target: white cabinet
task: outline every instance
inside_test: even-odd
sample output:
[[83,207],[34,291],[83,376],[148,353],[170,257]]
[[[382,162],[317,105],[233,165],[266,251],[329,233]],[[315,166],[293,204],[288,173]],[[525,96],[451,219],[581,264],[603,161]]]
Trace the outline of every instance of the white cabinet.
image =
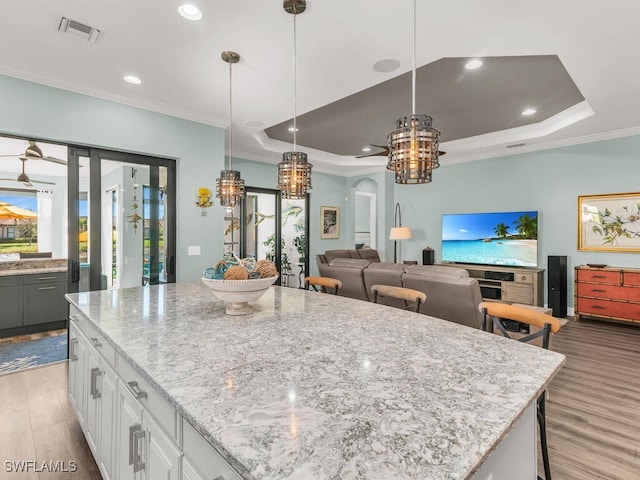
[[120,380],[118,386],[117,422],[116,441],[118,448],[117,462],[119,475],[118,480],[180,480],[180,462],[182,454],[172,441],[162,430],[134,396],[139,396],[145,392],[138,390],[134,390]]
[[114,474],[114,454],[116,418],[115,412],[116,406],[117,376],[110,366],[102,360],[99,392],[101,405],[99,411],[100,417],[99,422],[100,426],[99,439],[100,454],[98,464],[104,480],[111,480],[115,478]]
[[86,404],[86,400],[85,380],[86,372],[85,368],[87,344],[84,337],[75,324],[71,322],[69,329],[69,346],[70,350],[69,373],[69,395],[70,401],[76,412],[80,426],[85,430]]

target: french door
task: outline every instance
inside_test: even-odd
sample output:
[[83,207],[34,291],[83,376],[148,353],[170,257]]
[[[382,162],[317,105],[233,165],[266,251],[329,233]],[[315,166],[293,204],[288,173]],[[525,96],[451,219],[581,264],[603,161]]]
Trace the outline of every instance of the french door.
[[68,224],[69,292],[101,290],[175,282],[176,209],[175,194],[176,190],[175,161],[152,157],[91,148],[69,147],[68,204],[69,220]]
[[309,270],[308,247],[308,207],[309,197],[298,200],[282,199],[280,190],[247,187],[245,198],[239,206],[226,214],[225,243],[227,250],[232,251],[241,258],[252,256],[258,260],[265,259],[273,261],[280,275],[276,284],[296,288],[304,288],[303,278]]

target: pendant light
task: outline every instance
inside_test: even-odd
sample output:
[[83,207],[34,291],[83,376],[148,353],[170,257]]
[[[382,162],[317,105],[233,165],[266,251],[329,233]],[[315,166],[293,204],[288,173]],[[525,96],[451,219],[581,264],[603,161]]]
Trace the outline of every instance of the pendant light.
[[293,15],[293,89],[294,93],[293,112],[293,151],[283,153],[282,160],[278,165],[278,189],[281,190],[282,198],[289,199],[300,199],[304,198],[308,190],[312,188],[311,183],[311,174],[312,164],[308,163],[306,153],[297,151],[296,98],[297,94],[296,85],[296,14],[303,13],[306,9],[306,0],[284,0],[283,7],[286,12]]
[[238,53],[230,51],[224,51],[221,55],[222,60],[229,64],[229,137],[228,142],[229,146],[228,163],[228,169],[220,171],[220,178],[216,178],[216,197],[220,199],[220,204],[228,209],[235,207],[244,198],[245,190],[244,180],[240,176],[240,172],[232,169],[232,142],[233,138],[232,131],[233,120],[232,113],[232,65],[239,62],[240,58]]
[[416,102],[415,98],[416,82],[416,62],[415,58],[416,44],[416,0],[413,0],[413,47],[412,70],[412,114],[398,119],[396,123],[396,129],[388,135],[388,143],[389,151],[387,169],[393,171],[395,176],[395,184],[419,184],[432,182],[432,170],[439,167],[439,141],[440,131],[432,127],[432,117],[428,115],[416,114]]

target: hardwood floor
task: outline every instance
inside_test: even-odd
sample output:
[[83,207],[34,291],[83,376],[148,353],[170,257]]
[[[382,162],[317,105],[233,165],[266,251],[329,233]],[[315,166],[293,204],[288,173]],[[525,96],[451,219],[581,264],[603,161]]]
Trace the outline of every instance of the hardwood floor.
[[[68,399],[67,361],[46,366],[0,375],[0,467],[0,479],[21,480],[51,480],[56,479],[101,480],[99,472]],[[36,461],[36,468],[31,467],[28,472],[7,472],[5,461],[22,462]],[[42,466],[42,461],[51,462],[60,462],[59,466],[71,469],[71,461],[75,462],[78,469],[74,472],[51,472],[34,470],[45,470]]]
[[[566,355],[568,361],[550,386],[547,407],[547,431],[553,480],[640,480],[640,327],[585,320],[578,323],[568,322],[552,340],[552,349]],[[0,376],[0,448],[1,458],[0,479],[76,479],[97,480],[101,477],[67,398],[67,362]],[[79,467],[76,473],[37,473],[21,474],[5,472],[4,460],[48,460],[75,461]]]
[[552,340],[552,349],[567,356],[567,362],[550,386],[546,412],[548,441],[552,476],[554,480],[640,480],[640,327],[587,320],[577,322],[569,321]]

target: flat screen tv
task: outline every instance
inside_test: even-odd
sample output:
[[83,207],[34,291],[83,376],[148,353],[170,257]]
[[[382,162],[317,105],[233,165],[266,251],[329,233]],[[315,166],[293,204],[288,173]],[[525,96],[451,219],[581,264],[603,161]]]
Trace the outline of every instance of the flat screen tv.
[[538,211],[515,211],[507,212],[456,214],[442,214],[442,262],[448,262],[487,265],[533,267],[537,267],[537,255]]

